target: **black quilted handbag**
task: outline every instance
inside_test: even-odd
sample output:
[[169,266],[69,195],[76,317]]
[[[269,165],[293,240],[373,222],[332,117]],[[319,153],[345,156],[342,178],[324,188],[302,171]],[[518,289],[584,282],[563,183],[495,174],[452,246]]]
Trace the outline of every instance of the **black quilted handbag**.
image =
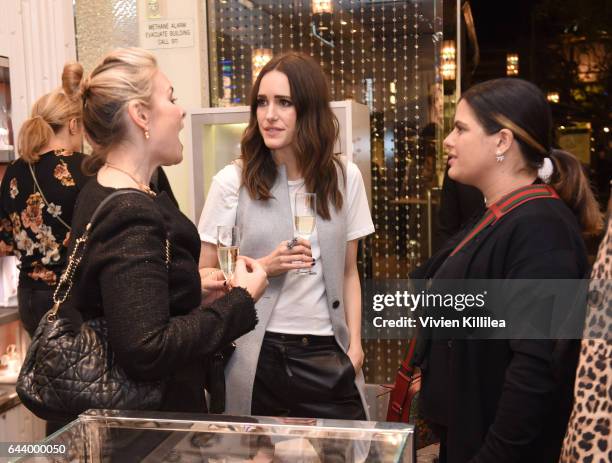
[[[17,381],[16,389],[21,402],[36,415],[46,420],[67,421],[88,409],[152,410],[160,409],[164,393],[164,381],[141,382],[131,379],[117,363],[107,339],[106,320],[102,317],[83,322],[80,327],[75,327],[69,318],[60,316],[58,310],[69,294],[75,273],[83,256],[92,226],[99,212],[112,198],[122,194],[145,194],[132,190],[118,190],[103,200],[95,210],[82,236],[76,240],[74,249],[54,294],[54,306],[41,320],[29,347]],[[166,264],[169,265],[169,244],[166,240]]]

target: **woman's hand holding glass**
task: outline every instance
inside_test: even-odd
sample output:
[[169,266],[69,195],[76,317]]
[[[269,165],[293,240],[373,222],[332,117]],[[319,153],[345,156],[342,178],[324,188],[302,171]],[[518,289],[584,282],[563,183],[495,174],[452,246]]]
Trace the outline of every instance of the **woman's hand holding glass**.
[[238,256],[236,262],[231,279],[228,284],[224,274],[220,269],[214,268],[200,268],[200,274],[202,289],[202,306],[207,306],[226,294],[234,287],[241,287],[248,291],[255,301],[259,299],[268,285],[267,274],[263,267],[257,260],[249,258],[245,256]]
[[201,280],[202,296],[202,306],[207,306],[227,293],[230,289],[228,285],[226,284],[223,272],[217,268],[201,268],[199,271]]
[[[298,269],[310,269],[314,264],[310,243],[307,239],[297,238],[296,240],[282,241],[273,252],[266,256],[258,260],[263,267],[269,277],[280,275],[288,271]],[[296,244],[290,246],[291,242]]]
[[262,296],[268,285],[267,275],[262,265],[257,260],[244,256],[238,256],[232,278],[230,282],[230,286],[235,287],[241,287],[247,291],[256,302]]

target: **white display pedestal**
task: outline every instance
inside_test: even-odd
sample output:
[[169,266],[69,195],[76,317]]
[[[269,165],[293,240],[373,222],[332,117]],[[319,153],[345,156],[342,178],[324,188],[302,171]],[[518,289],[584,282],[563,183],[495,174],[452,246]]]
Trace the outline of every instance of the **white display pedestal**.
[[[191,190],[193,210],[190,217],[196,224],[199,219],[212,178],[219,170],[240,155],[240,139],[249,119],[249,106],[220,108],[203,108],[187,112],[185,125],[187,148],[193,155],[185,157],[192,160]],[[356,163],[362,174],[370,206],[371,202],[370,130],[369,112],[367,106],[357,103],[352,100],[331,102],[331,107],[339,122],[339,142],[335,150]]]

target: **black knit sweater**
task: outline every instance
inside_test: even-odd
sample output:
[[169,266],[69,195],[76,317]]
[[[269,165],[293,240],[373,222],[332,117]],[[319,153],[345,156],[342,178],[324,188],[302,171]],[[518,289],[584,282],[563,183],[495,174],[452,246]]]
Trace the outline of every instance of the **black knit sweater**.
[[[85,320],[105,315],[107,321],[109,341],[120,365],[135,379],[168,379],[168,386],[162,409],[170,411],[205,412],[204,391],[207,360],[211,354],[254,328],[257,321],[253,300],[245,290],[235,289],[208,307],[201,307],[201,286],[198,268],[200,242],[196,228],[176,207],[164,192],[153,198],[135,193],[121,195],[112,199],[101,212],[92,227],[84,257],[79,267],[68,305],[77,309]],[[69,251],[70,256],[76,238],[81,236],[95,209],[101,201],[115,190],[102,186],[95,180],[88,183],[79,196],[74,214]],[[165,245],[166,236],[170,243],[170,263],[167,268]]]

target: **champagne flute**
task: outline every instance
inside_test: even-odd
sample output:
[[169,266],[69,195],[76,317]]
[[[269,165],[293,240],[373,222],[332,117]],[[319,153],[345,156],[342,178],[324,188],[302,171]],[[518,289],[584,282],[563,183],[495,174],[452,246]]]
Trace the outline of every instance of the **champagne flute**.
[[233,226],[226,226],[222,225],[217,227],[217,253],[220,266],[226,280],[226,281],[230,281],[234,272],[237,258],[239,254],[240,238],[240,231],[239,227]]
[[[297,192],[295,198],[295,206],[294,217],[295,233],[298,238],[308,239],[314,230],[316,222],[316,193],[307,193]],[[301,275],[313,275],[317,273],[311,270],[313,269],[298,269],[297,273]]]

